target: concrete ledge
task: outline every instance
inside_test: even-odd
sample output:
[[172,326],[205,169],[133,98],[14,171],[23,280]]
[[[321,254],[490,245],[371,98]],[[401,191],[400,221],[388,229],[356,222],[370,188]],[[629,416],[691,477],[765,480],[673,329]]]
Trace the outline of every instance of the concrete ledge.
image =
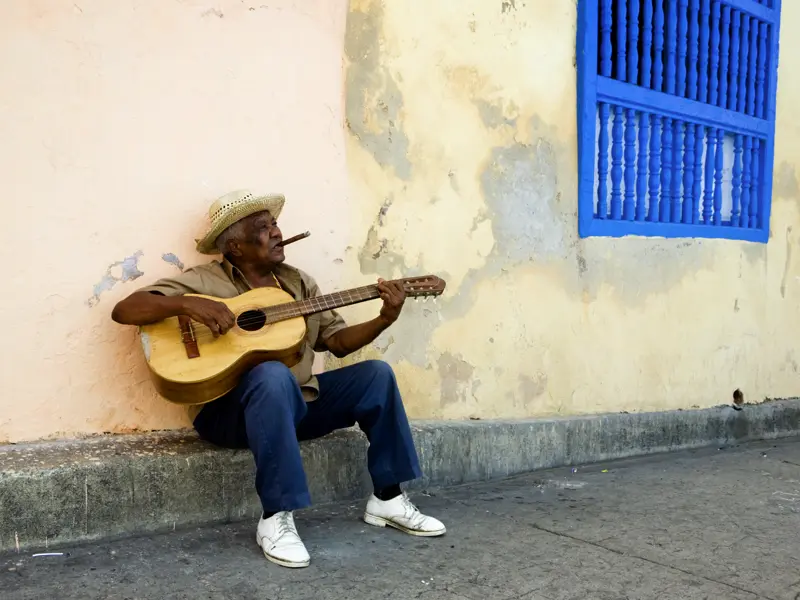
[[[38,548],[131,534],[166,530],[189,525],[229,521],[258,516],[261,507],[253,489],[253,462],[249,451],[220,450],[202,442],[192,433],[186,431],[130,436],[107,436],[83,440],[0,446],[0,551]],[[604,415],[570,418],[515,421],[414,422],[414,433],[425,475],[411,487],[420,488],[459,484],[509,476],[538,469],[581,464],[661,452],[782,437],[800,434],[800,400],[787,400],[747,406],[740,412],[728,407],[691,411]],[[365,497],[371,488],[366,470],[366,440],[360,432],[349,430],[301,445],[313,499],[317,504]]]

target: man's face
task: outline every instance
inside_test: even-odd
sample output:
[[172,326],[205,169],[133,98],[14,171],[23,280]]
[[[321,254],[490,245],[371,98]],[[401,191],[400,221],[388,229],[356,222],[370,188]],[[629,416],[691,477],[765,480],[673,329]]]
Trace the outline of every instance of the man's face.
[[282,241],[282,233],[276,221],[267,210],[250,216],[244,222],[244,239],[238,246],[241,260],[253,264],[277,264],[285,261],[285,255],[283,247],[277,245]]

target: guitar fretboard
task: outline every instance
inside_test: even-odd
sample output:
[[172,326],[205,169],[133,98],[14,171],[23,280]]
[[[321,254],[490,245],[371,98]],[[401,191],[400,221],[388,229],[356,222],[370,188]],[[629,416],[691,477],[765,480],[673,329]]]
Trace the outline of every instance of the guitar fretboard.
[[273,323],[293,318],[305,316],[375,299],[380,296],[376,284],[311,298],[301,301],[282,304],[263,309],[267,319],[267,323]]

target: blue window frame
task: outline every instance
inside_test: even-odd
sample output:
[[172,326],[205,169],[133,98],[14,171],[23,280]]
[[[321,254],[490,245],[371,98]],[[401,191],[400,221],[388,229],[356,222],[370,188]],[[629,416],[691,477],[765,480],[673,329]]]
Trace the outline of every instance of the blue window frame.
[[640,235],[644,236],[725,238],[761,242],[768,241],[773,172],[778,52],[781,0],[579,0],[577,38],[579,158],[579,232],[582,237]]

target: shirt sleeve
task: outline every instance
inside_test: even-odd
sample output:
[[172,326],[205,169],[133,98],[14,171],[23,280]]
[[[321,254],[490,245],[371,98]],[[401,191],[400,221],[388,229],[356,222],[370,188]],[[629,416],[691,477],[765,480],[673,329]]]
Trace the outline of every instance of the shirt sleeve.
[[202,275],[193,269],[189,269],[174,277],[169,277],[160,279],[153,283],[138,290],[139,291],[148,292],[166,296],[180,296],[186,294],[197,294],[201,293],[202,279]]
[[[335,333],[347,327],[347,324],[338,312],[334,310],[328,310],[317,314],[320,320],[319,329],[319,333],[313,349],[317,352],[329,351],[326,341]],[[321,291],[315,281],[307,275],[306,290],[307,297],[316,297],[322,295]]]

